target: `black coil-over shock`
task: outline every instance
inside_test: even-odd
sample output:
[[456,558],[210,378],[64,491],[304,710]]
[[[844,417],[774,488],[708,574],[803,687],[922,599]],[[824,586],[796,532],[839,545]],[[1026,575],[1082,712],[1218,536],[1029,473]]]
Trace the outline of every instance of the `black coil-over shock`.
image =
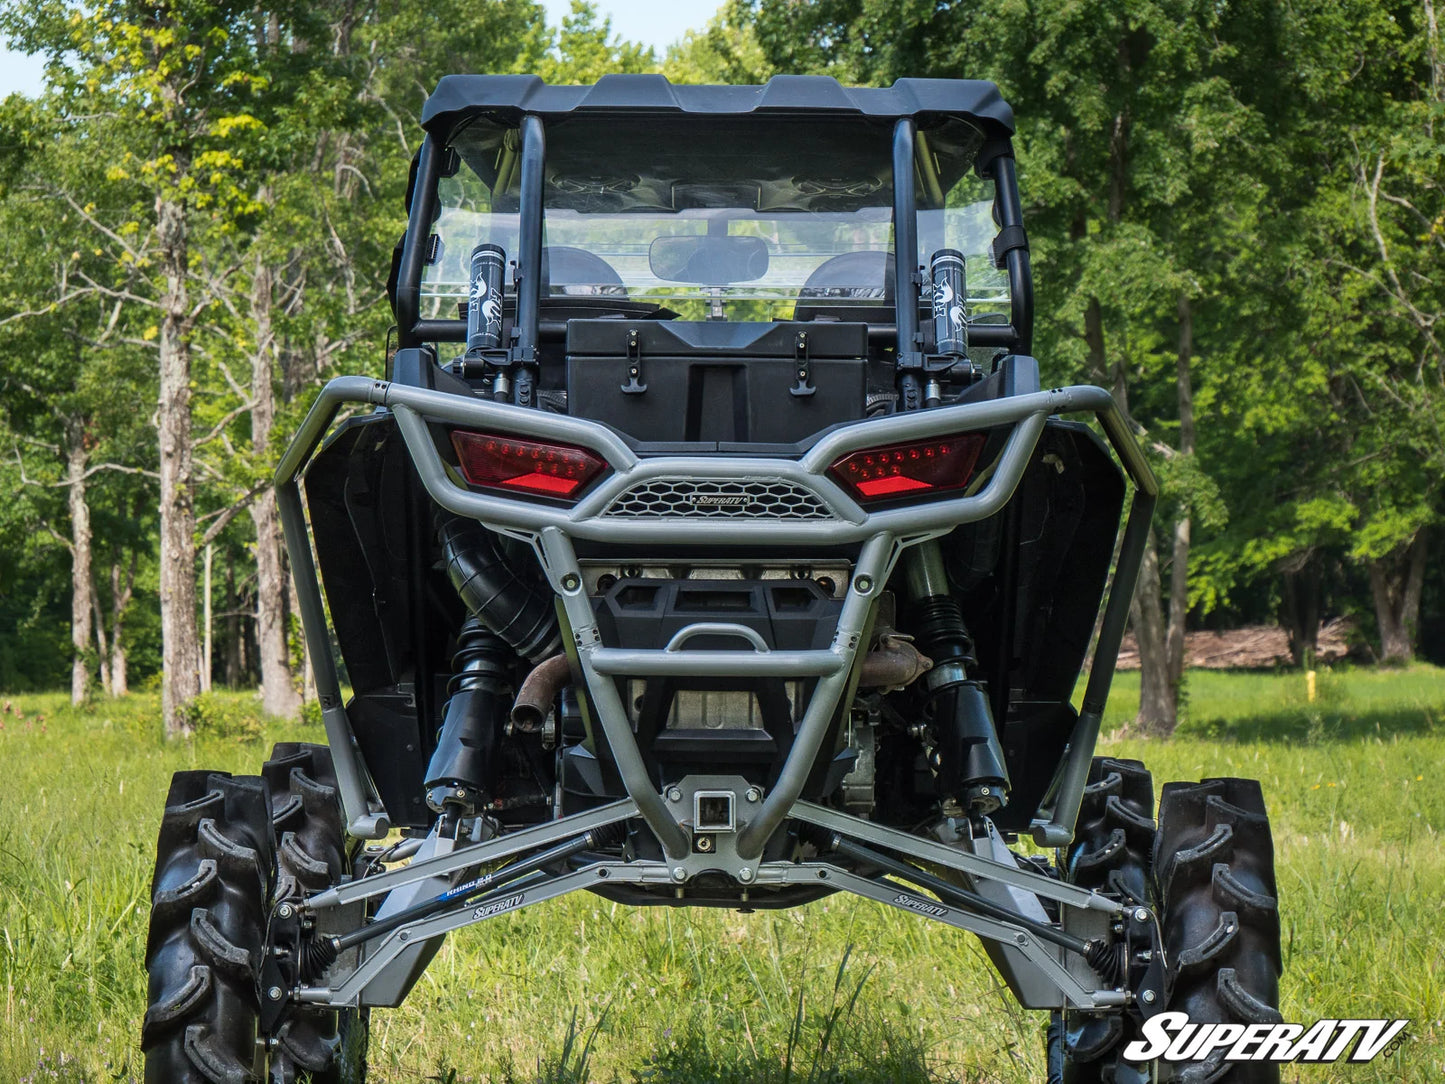
[[510,666],[514,653],[509,645],[474,616],[466,621],[459,632],[443,725],[428,770],[425,784],[429,806],[438,813],[447,810],[470,816],[493,793],[500,767],[500,744],[510,704]]
[[987,693],[982,683],[973,676],[979,662],[958,601],[950,594],[938,542],[929,540],[912,548],[907,556],[906,581],[913,604],[913,628],[920,650],[935,661],[924,680],[932,710],[933,760],[939,794],[971,814],[987,815],[1006,803],[1010,784]]

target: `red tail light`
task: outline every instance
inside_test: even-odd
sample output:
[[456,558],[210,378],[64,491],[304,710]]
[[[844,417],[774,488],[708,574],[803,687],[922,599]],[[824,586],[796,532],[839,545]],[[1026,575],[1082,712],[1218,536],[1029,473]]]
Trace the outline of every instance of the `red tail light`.
[[971,433],[921,442],[898,444],[854,452],[840,459],[830,467],[830,473],[861,501],[865,503],[963,488],[968,483],[987,438],[985,433]]
[[578,494],[607,468],[606,462],[587,449],[568,445],[533,442],[513,437],[465,431],[453,431],[451,437],[462,475],[472,485],[558,498],[569,498]]

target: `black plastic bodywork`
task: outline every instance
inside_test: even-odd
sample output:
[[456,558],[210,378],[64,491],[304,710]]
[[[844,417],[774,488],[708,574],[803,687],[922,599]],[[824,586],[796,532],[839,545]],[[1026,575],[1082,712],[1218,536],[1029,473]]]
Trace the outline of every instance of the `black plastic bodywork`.
[[319,567],[346,675],[354,695],[347,708],[359,746],[394,824],[421,828],[432,820],[420,786],[433,749],[450,663],[450,643],[466,614],[460,598],[434,564],[433,507],[417,476],[403,442],[389,414],[379,413],[345,422],[316,457],[304,478]]
[[[999,515],[972,528],[956,530],[943,541],[946,564],[975,639],[982,673],[989,676],[1013,789],[1011,802],[993,818],[1002,830],[1025,831],[1052,778],[1076,717],[1069,703],[1087,652],[1107,580],[1125,491],[1122,475],[1096,434],[1083,424],[1050,420],[1015,496]],[[1012,565],[1013,591],[1004,591],[1004,575]]]
[[888,119],[950,115],[963,116],[990,132],[1005,137],[1013,133],[1013,113],[994,84],[988,81],[904,78],[885,88],[844,87],[828,76],[778,75],[762,86],[676,86],[660,75],[605,75],[593,86],[550,86],[535,75],[453,75],[442,78],[424,106],[420,122],[429,134],[445,138],[460,124],[481,115],[514,125],[525,115],[558,118],[577,113],[642,112],[652,114],[682,113],[700,115],[777,113],[827,115],[860,115]]

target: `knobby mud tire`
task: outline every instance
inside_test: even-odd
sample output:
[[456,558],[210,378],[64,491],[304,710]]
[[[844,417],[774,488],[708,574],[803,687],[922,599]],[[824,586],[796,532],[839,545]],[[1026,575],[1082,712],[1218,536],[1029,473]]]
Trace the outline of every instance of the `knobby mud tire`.
[[[1151,774],[1140,761],[1098,757],[1091,764],[1073,842],[1065,852],[1064,879],[1130,904],[1151,905],[1150,872],[1155,843],[1154,796]],[[1137,1023],[1125,1013],[1091,1014],[1069,1010],[1054,1025],[1050,1044],[1061,1056],[1060,1072],[1063,1084],[1145,1084],[1149,1079],[1149,1068],[1123,1061],[1121,1051],[1138,1033]]]
[[[1155,890],[1160,901],[1167,961],[1167,1008],[1188,1014],[1191,1023],[1279,1023],[1279,979],[1283,968],[1271,828],[1258,781],[1220,777],[1196,783],[1168,783],[1162,790],[1154,855]],[[1216,1060],[1173,1066],[1173,1079],[1183,1084],[1277,1084],[1280,1078],[1278,1063],[1220,1062]]]
[[[303,899],[334,885],[351,871],[351,859],[331,756],[327,746],[304,743],[278,743],[261,771],[270,788],[272,821],[277,855],[275,902]],[[271,1057],[270,1084],[291,1084],[308,1080],[315,1084],[361,1084],[365,1081],[369,1018],[365,1010],[301,1007],[293,1010],[281,1027]]]
[[205,771],[186,771],[173,776],[159,833],[146,957],[149,1001],[141,1032],[147,1084],[253,1084],[263,1079],[267,1061],[264,1047],[256,1043],[259,1011],[258,978],[263,958],[274,865],[268,794],[262,779]]

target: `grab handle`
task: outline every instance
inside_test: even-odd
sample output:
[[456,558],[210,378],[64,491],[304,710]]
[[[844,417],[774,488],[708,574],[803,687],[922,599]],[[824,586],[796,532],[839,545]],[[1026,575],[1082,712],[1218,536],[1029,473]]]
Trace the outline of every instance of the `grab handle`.
[[740,624],[727,622],[699,622],[687,626],[677,632],[666,645],[665,652],[679,652],[685,642],[697,636],[708,635],[724,635],[737,637],[747,640],[758,653],[766,654],[771,650],[762,637],[756,630]]

